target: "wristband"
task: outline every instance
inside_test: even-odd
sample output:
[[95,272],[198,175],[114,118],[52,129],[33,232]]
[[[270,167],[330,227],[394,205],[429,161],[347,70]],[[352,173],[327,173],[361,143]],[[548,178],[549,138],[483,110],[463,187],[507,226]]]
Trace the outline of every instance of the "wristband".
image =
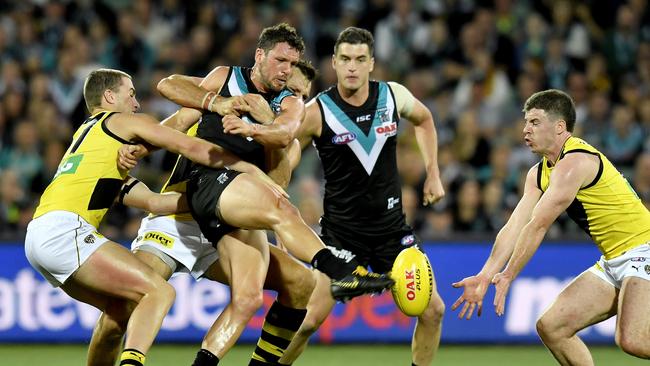
[[216,93],[212,91],[210,91],[206,93],[203,98],[201,104],[202,109],[206,110],[210,110],[210,105],[207,101],[211,102],[213,100],[209,98],[214,95],[216,96]]
[[208,104],[208,108],[207,108],[210,112],[214,112],[212,107],[213,107],[214,102],[218,96],[217,94],[213,92],[214,94],[210,100]]

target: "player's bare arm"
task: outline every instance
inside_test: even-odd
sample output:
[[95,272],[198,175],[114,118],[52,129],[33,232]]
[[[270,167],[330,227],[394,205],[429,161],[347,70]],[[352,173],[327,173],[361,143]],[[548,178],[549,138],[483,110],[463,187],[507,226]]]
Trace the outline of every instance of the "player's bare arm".
[[220,66],[211,71],[207,76],[201,79],[184,75],[175,74],[161,80],[157,86],[158,91],[166,98],[182,106],[192,108],[199,110],[205,110],[218,113],[222,115],[231,114],[238,114],[243,111],[247,111],[244,99],[240,96],[225,98],[217,95],[226,79],[230,67]]
[[107,121],[109,130],[128,141],[144,141],[156,146],[184,156],[197,163],[214,168],[221,168],[226,167],[257,176],[270,185],[276,193],[287,196],[284,191],[256,166],[242,160],[219,146],[202,139],[191,137],[183,133],[161,125],[153,118],[144,114],[117,114]]
[[494,276],[492,280],[496,288],[494,303],[497,315],[503,315],[505,307],[505,299],[511,283],[517,276],[536,251],[541,243],[550,226],[556,219],[574,200],[580,188],[585,186],[595,179],[599,165],[598,157],[584,153],[570,153],[559,161],[551,174],[548,189],[542,196],[532,212],[531,218],[523,227],[517,239],[513,253],[504,270]]
[[185,195],[177,192],[171,192],[162,194],[151,191],[145,184],[130,176],[125,181],[118,197],[117,201],[125,205],[132,207],[139,208],[157,215],[165,215],[182,212],[188,212],[189,209]]
[[438,147],[436,130],[431,112],[402,85],[394,82],[388,82],[395,96],[398,110],[400,117],[405,118],[414,124],[416,138],[425,166],[427,175],[423,189],[423,205],[433,204],[444,197],[445,193],[440,177],[437,155]]
[[288,146],[294,138],[304,116],[305,110],[304,102],[301,98],[294,96],[290,96],[283,99],[280,112],[275,118],[271,124],[263,125],[261,124],[247,123],[240,118],[233,115],[224,116],[223,120],[224,132],[232,134],[237,134],[246,137],[250,137],[266,147],[279,148],[284,148]]
[[516,241],[523,227],[530,219],[534,208],[543,193],[537,186],[536,180],[538,168],[536,164],[528,171],[525,182],[523,195],[507,222],[497,235],[489,257],[480,272],[474,276],[467,277],[451,286],[458,288],[463,288],[463,293],[452,306],[452,310],[456,310],[461,304],[463,306],[458,316],[470,320],[476,308],[478,317],[482,312],[482,302],[492,278],[504,267],[513,252]]

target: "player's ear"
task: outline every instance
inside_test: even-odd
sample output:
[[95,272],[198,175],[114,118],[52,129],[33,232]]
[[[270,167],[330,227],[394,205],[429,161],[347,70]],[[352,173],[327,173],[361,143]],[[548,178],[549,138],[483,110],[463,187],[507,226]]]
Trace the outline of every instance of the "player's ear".
[[370,60],[370,65],[369,72],[372,72],[374,69],[374,57],[371,57]]
[[263,49],[259,48],[257,48],[255,52],[255,61],[256,63],[260,63],[264,58],[265,54],[265,52]]
[[562,119],[560,119],[556,125],[556,132],[558,135],[563,133],[563,132],[567,131],[567,128],[566,121]]
[[116,99],[115,93],[110,89],[106,89],[103,94],[103,97],[105,101],[109,104],[114,104]]
[[333,69],[335,69],[336,54],[333,54],[331,60],[331,64]]

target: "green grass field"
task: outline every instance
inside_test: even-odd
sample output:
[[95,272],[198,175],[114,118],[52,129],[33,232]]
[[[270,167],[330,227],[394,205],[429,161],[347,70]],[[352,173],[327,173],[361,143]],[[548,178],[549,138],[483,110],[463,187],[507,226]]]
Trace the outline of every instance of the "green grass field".
[[[548,352],[541,346],[460,346],[442,345],[434,366],[500,366],[521,365],[530,366],[555,365],[554,361]],[[406,345],[395,345],[373,344],[367,345],[310,346],[305,353],[294,365],[299,366],[325,366],[344,365],[367,366],[393,366],[410,365],[410,348]],[[85,357],[86,347],[82,345],[21,345],[1,344],[0,349],[0,366],[34,366],[39,365],[60,366],[85,365]],[[191,366],[197,345],[166,345],[156,344],[147,357],[147,366]],[[614,347],[591,347],[596,365],[613,366],[624,366],[647,365],[647,362],[631,357]],[[220,364],[225,366],[246,365],[253,349],[252,345],[236,346]]]

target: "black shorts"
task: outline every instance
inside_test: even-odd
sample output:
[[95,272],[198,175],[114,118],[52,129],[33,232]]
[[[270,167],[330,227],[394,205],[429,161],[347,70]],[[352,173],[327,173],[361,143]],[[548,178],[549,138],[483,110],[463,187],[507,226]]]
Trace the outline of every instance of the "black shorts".
[[404,249],[415,245],[419,245],[420,241],[408,226],[402,230],[385,236],[367,236],[351,233],[342,233],[323,227],[320,235],[321,239],[335,256],[348,262],[355,261],[360,265],[366,267],[370,266],[373,272],[382,273],[389,272],[392,268],[393,263],[398,254]]
[[199,226],[204,236],[215,246],[220,239],[225,235],[237,229],[223,222],[218,213],[219,200],[224,190],[240,172],[227,169],[212,169],[204,167],[195,167],[191,173],[187,185],[186,191],[191,214]]

